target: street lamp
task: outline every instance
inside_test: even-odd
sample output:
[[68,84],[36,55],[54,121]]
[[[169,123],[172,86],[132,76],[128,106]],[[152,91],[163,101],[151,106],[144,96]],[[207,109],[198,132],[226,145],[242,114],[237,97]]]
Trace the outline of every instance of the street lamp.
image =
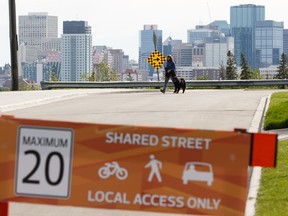
[[19,86],[18,69],[17,53],[18,47],[17,37],[16,26],[16,7],[15,0],[8,0],[9,2],[9,11],[10,31],[10,51],[11,61],[12,81],[12,90],[15,91],[19,90]]

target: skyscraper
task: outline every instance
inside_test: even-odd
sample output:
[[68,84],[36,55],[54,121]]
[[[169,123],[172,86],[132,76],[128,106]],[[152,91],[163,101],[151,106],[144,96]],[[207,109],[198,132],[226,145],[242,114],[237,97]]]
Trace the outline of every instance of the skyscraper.
[[182,40],[174,40],[169,36],[163,43],[163,53],[161,53],[165,56],[169,56],[167,55],[172,54],[173,48],[175,46],[180,45],[182,44]]
[[213,35],[217,35],[219,34],[218,31],[217,31],[210,29],[205,29],[201,28],[203,29],[193,29],[187,30],[187,42],[190,43],[194,43],[196,41],[202,41],[206,38],[208,37],[212,37]]
[[255,37],[256,59],[256,67],[259,68],[268,67],[271,65],[278,65],[279,63],[280,57],[283,52],[283,32],[284,26],[283,22],[277,22],[269,20],[265,20],[267,21],[260,21],[256,22],[255,29]]
[[225,34],[225,36],[230,36],[230,26],[226,20],[216,20],[211,23],[207,25],[196,25],[196,30],[205,29],[216,30],[220,32]]
[[29,46],[40,46],[43,38],[57,38],[58,36],[58,17],[56,16],[48,16],[48,13],[43,12],[43,13],[38,12],[40,13],[28,13],[28,17],[27,15],[20,15],[19,18],[19,44],[24,43]]
[[91,34],[91,26],[88,26],[88,25],[87,21],[64,21],[63,24],[63,34]]
[[115,72],[119,73],[119,74],[123,72],[123,63],[124,51],[123,53],[122,49],[111,49],[109,50],[112,56],[112,62],[113,72]]
[[197,41],[199,42],[195,42],[193,43],[192,58],[192,67],[203,67],[205,64],[205,45],[204,41]]
[[144,29],[140,31],[140,36],[139,55],[139,69],[149,71],[149,77],[151,78],[153,77],[154,69],[147,61],[147,59],[151,53],[155,50],[153,39],[154,32],[157,37],[157,39],[156,50],[157,50],[162,53],[162,30],[158,30],[158,29],[157,25],[144,25]]
[[266,7],[252,4],[244,4],[237,6],[232,6],[230,9],[230,20],[231,34],[234,39],[234,48],[235,52],[234,54],[237,65],[240,65],[241,61],[239,60],[242,52],[245,56],[249,65],[254,68],[256,67],[256,63],[255,59],[256,55],[255,44],[255,29],[256,21],[265,21],[265,8]]
[[283,32],[283,51],[287,58],[288,56],[288,29],[284,29]]
[[81,21],[74,21],[70,22],[63,22],[63,31],[65,28],[65,32],[69,32],[67,34],[63,32],[61,39],[61,66],[60,81],[79,81],[84,80],[83,76],[84,77],[92,73],[93,68],[92,59],[92,41],[91,28],[87,24],[87,22]]
[[19,39],[18,65],[19,71],[19,75],[25,77],[24,68],[24,64],[30,64],[35,63],[38,59],[42,59],[45,55],[48,48],[44,45],[48,41],[58,41],[58,16],[50,16],[45,12],[34,12],[32,13],[28,13],[28,15],[20,15],[18,18],[19,23],[18,27],[19,29],[18,33]]
[[205,42],[205,66],[208,67],[218,67],[218,69],[221,65],[226,66],[227,60],[227,52],[230,51],[234,54],[234,38],[232,37],[225,37],[224,34],[218,37],[214,37],[206,38],[204,44]]
[[193,48],[193,44],[191,43],[182,43],[182,44],[174,46],[173,47],[172,55],[173,55],[176,66],[177,67],[187,67],[192,66],[192,60]]

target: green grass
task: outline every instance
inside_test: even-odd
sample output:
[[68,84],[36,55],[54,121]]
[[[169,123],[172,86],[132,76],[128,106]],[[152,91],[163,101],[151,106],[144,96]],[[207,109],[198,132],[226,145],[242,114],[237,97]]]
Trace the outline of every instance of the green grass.
[[[277,165],[275,169],[269,168],[263,168],[262,171],[261,183],[260,186],[257,199],[256,212],[255,216],[288,216],[288,140],[278,142]],[[288,92],[281,92],[272,94],[269,106],[264,122],[264,129],[266,130],[273,129],[288,128]]]
[[279,93],[274,93],[272,94],[269,106],[264,122],[264,129],[267,130],[275,129],[288,128],[288,92],[277,92]]
[[278,142],[278,151],[277,166],[275,169],[269,168],[263,168],[262,171],[261,183],[258,194],[256,209],[256,216],[288,216],[288,140],[284,141]]

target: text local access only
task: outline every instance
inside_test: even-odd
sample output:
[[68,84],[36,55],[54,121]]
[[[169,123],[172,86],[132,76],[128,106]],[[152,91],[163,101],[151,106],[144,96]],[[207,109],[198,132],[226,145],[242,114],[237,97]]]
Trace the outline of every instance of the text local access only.
[[149,146],[154,146],[171,147],[191,149],[208,150],[212,141],[210,138],[195,137],[173,136],[169,136],[167,135],[159,137],[159,136],[151,134],[126,133],[112,132],[107,132],[106,134],[106,138],[105,140],[107,144],[126,144],[130,145]]
[[143,194],[139,193],[135,194],[134,198],[130,200],[128,197],[128,194],[119,192],[107,191],[106,192],[102,191],[96,191],[88,190],[88,202],[107,203],[119,204],[128,205],[138,205],[142,206],[161,207],[183,208],[185,206],[191,209],[198,209],[217,210],[221,202],[221,199],[213,198],[203,198],[190,196],[190,197],[177,196],[169,195],[147,194]]

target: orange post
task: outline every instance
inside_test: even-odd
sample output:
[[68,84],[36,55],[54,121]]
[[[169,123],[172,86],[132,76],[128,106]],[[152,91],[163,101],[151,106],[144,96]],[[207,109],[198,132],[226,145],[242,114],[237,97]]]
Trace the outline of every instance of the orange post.
[[271,167],[271,168],[276,167],[277,153],[277,134],[268,134],[254,133],[253,136],[253,141],[252,145],[251,158],[250,165],[252,166]]
[[8,216],[9,212],[9,203],[7,202],[0,202],[0,215],[3,216]]

